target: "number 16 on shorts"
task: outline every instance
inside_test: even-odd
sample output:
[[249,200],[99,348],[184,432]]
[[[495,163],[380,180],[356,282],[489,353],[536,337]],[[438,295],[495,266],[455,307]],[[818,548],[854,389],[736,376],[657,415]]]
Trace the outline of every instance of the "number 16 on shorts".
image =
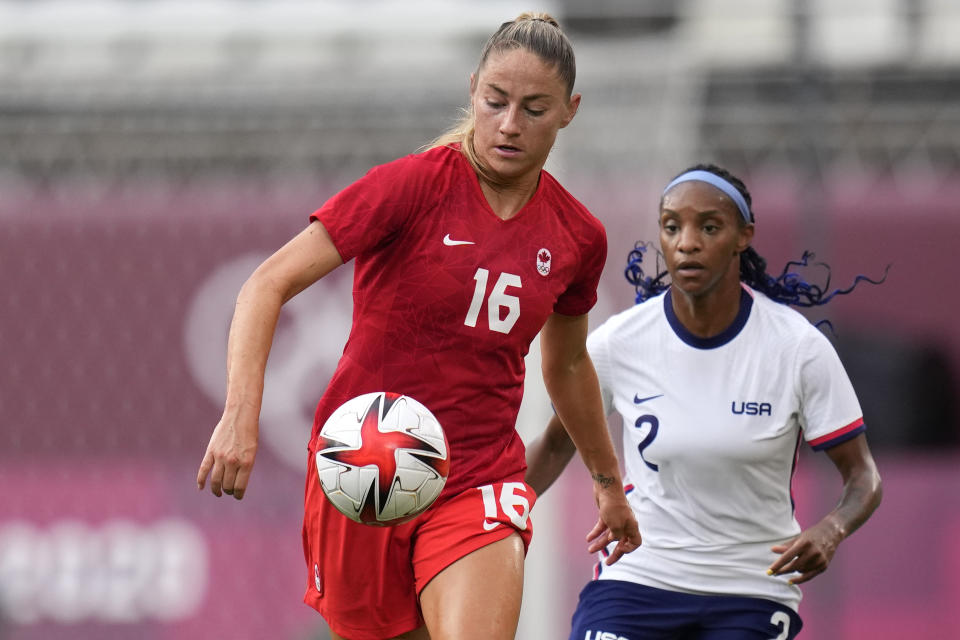
[[533,493],[531,488],[523,482],[504,482],[496,484],[482,486],[478,488],[481,492],[484,509],[484,519],[483,526],[486,531],[491,531],[505,522],[509,522],[518,532],[527,530],[531,504],[527,492]]

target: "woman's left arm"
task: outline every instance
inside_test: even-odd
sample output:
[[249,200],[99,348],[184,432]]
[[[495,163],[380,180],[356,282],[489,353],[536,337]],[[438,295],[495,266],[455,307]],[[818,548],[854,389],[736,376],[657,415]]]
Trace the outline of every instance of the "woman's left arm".
[[790,580],[794,585],[808,581],[826,570],[832,559],[838,545],[868,519],[880,503],[882,495],[881,479],[863,433],[852,439],[825,451],[841,474],[843,481],[843,493],[837,506],[824,518],[787,543],[772,547],[773,552],[782,554],[768,569],[768,574],[775,575],[798,572],[799,576]]
[[618,461],[607,427],[598,379],[586,347],[588,320],[586,315],[570,316],[553,313],[541,330],[541,351],[543,379],[557,415],[580,454],[593,479],[594,496],[600,513],[600,519],[589,536],[591,547],[604,546],[615,539],[619,541],[606,562],[611,564],[624,554],[637,548],[642,542],[636,519],[625,498]]

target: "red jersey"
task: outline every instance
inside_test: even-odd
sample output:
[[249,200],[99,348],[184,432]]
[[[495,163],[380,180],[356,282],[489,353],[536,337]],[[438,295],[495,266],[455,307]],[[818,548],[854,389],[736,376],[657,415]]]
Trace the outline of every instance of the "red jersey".
[[373,168],[362,178],[333,197],[310,217],[323,223],[344,262],[355,259],[353,325],[341,359],[317,408],[310,445],[311,454],[315,453],[317,433],[334,409],[350,398],[367,392],[388,391],[409,395],[428,407],[443,426],[450,446],[450,473],[442,497],[525,471],[524,447],[514,427],[523,392],[525,354],[550,314],[583,315],[595,304],[597,286],[606,255],[606,237],[601,223],[544,170],[533,198],[512,219],[501,220],[488,205],[475,173],[458,149],[440,147]]

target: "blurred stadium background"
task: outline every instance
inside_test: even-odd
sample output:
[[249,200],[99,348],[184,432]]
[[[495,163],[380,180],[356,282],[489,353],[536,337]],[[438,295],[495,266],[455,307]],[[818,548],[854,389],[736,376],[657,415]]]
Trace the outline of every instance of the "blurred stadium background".
[[[860,395],[887,494],[876,516],[840,549],[829,572],[805,586],[803,637],[821,639],[960,638],[960,452],[956,256],[960,241],[960,8],[956,0],[650,0],[452,1],[4,0],[0,2],[0,549],[0,638],[17,640],[235,638],[324,639],[323,620],[300,602],[305,581],[299,538],[306,441],[313,408],[339,355],[350,321],[350,266],[295,299],[285,310],[269,367],[260,452],[248,495],[242,503],[196,494],[195,471],[222,406],[225,335],[238,287],[259,261],[305,225],[310,211],[373,165],[416,150],[451,123],[467,100],[467,83],[483,40],[500,23],[527,9],[547,10],[559,18],[576,46],[583,105],[547,167],[607,225],[611,250],[593,325],[632,303],[632,292],[621,276],[627,252],[638,239],[654,240],[658,189],[682,168],[701,160],[717,161],[745,178],[752,191],[759,224],[755,244],[774,269],[810,248],[831,267],[835,286],[892,267],[884,286],[863,286],[809,316],[832,321],[834,340]],[[575,464],[537,506],[520,638],[560,639],[592,563],[582,541],[594,518],[586,473]],[[804,452],[795,485],[799,520],[809,525],[839,499],[840,479],[825,457]],[[548,410],[534,347],[519,430],[528,439],[544,424]]]

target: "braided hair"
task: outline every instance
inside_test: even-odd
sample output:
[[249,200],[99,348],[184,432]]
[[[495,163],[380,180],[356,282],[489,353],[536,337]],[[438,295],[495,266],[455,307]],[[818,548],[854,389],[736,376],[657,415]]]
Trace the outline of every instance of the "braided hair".
[[[849,287],[830,290],[831,275],[829,266],[823,262],[812,263],[815,254],[805,250],[800,259],[787,262],[780,274],[775,277],[767,273],[767,262],[751,245],[740,254],[740,280],[752,288],[763,293],[774,301],[798,307],[813,307],[827,304],[834,296],[848,294],[862,281],[879,284],[885,281],[890,264],[886,268],[882,278],[875,280],[863,275],[858,275]],[[663,266],[661,253],[655,249],[656,261],[652,276],[644,273],[641,265],[644,255],[651,249],[652,243],[640,241],[628,255],[625,277],[636,290],[635,302],[640,303],[665,291],[670,285],[667,280],[668,272]],[[711,164],[698,164],[683,171],[678,177],[690,171],[706,171],[723,179],[735,187],[745,200],[749,213],[750,223],[755,222],[751,195],[742,181],[724,168]],[[825,268],[827,276],[823,286],[808,282],[792,268],[814,266]]]

